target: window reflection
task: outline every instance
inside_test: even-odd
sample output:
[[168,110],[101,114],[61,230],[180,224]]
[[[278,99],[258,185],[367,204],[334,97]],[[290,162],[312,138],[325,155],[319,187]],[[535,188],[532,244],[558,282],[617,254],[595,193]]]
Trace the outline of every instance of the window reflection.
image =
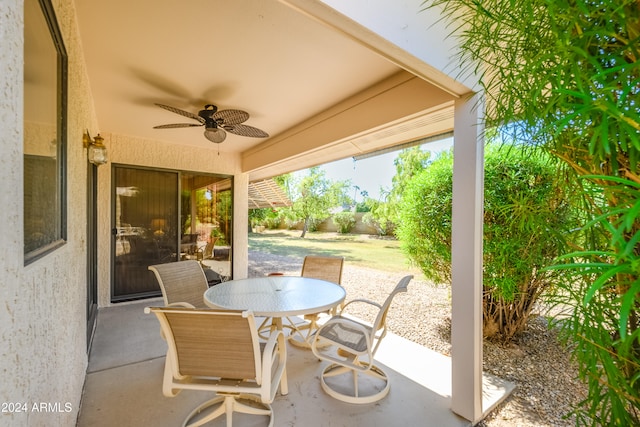
[[52,250],[66,238],[65,220],[64,159],[65,149],[66,54],[51,4],[47,1],[25,0],[24,7],[25,12],[24,113],[24,213],[25,263],[30,262]]
[[184,174],[182,178],[181,221],[181,259],[200,259],[204,267],[208,267],[220,275],[226,277],[231,277],[232,241],[232,179],[226,177]]

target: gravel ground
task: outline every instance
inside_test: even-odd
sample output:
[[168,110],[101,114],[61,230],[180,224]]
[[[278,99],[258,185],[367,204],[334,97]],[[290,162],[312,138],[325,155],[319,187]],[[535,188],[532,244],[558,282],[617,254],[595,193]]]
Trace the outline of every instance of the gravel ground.
[[[514,383],[517,387],[510,397],[491,413],[479,426],[486,427],[572,426],[576,423],[573,418],[564,418],[572,407],[586,396],[586,388],[576,379],[577,371],[569,359],[569,352],[557,342],[555,330],[548,328],[544,318],[535,316],[531,319],[526,330],[515,343],[505,346],[485,342],[483,355],[484,371]],[[414,279],[410,284],[407,294],[402,294],[395,298],[388,320],[390,330],[394,333],[445,355],[450,355],[450,319],[451,305],[449,288]],[[347,300],[360,297],[382,302],[403,274],[350,266],[347,262],[344,267],[342,284],[347,291]],[[249,277],[262,276],[270,272],[280,272],[293,275],[300,274],[302,258],[285,257],[249,250]],[[365,320],[373,321],[372,313],[352,312]],[[420,316],[414,322],[410,316]]]

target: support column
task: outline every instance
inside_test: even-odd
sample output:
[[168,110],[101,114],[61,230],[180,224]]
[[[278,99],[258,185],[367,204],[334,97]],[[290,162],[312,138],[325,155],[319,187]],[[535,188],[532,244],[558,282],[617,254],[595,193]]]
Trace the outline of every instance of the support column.
[[451,331],[452,357],[452,401],[451,408],[453,412],[475,423],[481,420],[483,411],[482,406],[482,269],[484,146],[483,126],[481,122],[483,113],[482,96],[476,96],[459,98],[455,104],[454,129],[454,153],[452,219],[452,327]]
[[246,173],[237,173],[234,177],[233,214],[233,257],[232,261],[233,265],[233,279],[240,279],[248,277],[248,199],[249,175]]

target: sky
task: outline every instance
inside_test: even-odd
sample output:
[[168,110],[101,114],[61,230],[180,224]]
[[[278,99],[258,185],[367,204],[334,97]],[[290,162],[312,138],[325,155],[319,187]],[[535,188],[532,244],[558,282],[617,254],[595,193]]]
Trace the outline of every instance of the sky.
[[[358,202],[362,200],[361,191],[367,191],[369,197],[376,199],[380,199],[380,187],[390,190],[395,170],[394,161],[400,151],[396,151],[355,161],[352,157],[326,164],[321,167],[326,173],[327,178],[337,181],[340,180],[351,180],[352,185],[360,187],[359,191],[353,188],[352,189]],[[443,150],[449,149],[453,143],[453,138],[448,138],[444,140],[433,142],[423,145],[421,149],[430,151],[435,154]]]

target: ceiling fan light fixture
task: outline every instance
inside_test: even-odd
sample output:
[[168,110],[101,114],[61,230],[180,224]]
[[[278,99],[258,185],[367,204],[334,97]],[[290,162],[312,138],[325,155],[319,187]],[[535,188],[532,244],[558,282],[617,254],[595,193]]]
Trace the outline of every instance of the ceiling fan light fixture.
[[216,127],[212,127],[214,128],[207,128],[204,132],[204,136],[210,141],[216,143],[221,143],[225,140],[226,136],[226,132],[223,130]]

